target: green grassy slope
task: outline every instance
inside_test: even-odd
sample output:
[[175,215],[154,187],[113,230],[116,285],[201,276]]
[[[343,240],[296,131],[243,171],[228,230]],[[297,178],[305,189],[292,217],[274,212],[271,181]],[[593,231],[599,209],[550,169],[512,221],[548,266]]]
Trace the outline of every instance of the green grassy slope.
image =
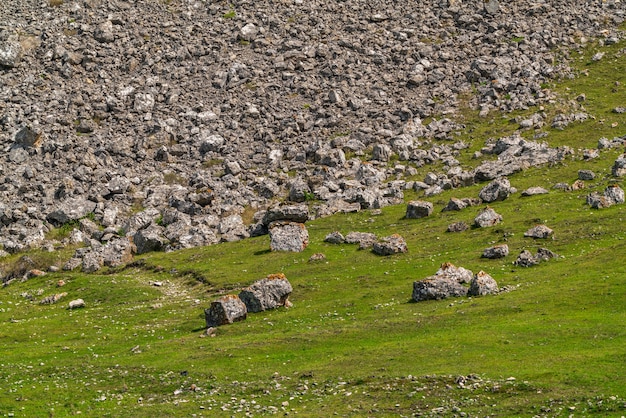
[[[156,253],[144,256],[131,267],[106,274],[55,273],[0,289],[0,416],[236,416],[292,413],[302,416],[410,416],[415,414],[453,416],[618,416],[626,414],[626,241],[625,205],[594,211],[585,205],[585,194],[622,180],[611,179],[610,166],[623,149],[604,150],[596,160],[583,161],[581,152],[557,166],[534,168],[509,177],[517,189],[575,181],[579,168],[593,169],[598,176],[584,190],[571,192],[552,190],[546,195],[524,198],[518,194],[490,205],[505,218],[501,225],[454,234],[444,232],[449,223],[461,220],[471,223],[479,207],[453,213],[440,211],[450,197],[475,197],[483,185],[449,191],[430,199],[436,207],[433,216],[418,220],[403,220],[405,205],[384,208],[381,215],[363,213],[340,215],[307,223],[311,244],[303,253],[270,253],[268,236],[168,254]],[[576,150],[595,147],[599,138],[626,135],[626,116],[610,112],[616,106],[625,106],[626,62],[619,45],[602,48],[608,52],[603,61],[592,63],[585,54],[580,65],[589,75],[555,84],[562,100],[545,111],[554,113],[583,91],[588,98],[583,105],[595,118],[559,131],[545,128],[550,145],[569,145]],[[219,328],[216,337],[201,337],[204,325],[203,311],[217,295],[234,291],[268,274],[284,272],[293,285],[293,308],[249,315],[246,321]],[[477,271],[483,269],[502,285],[516,289],[496,296],[410,303],[412,282],[433,274],[446,261]],[[351,245],[324,244],[323,237],[333,230],[373,232],[381,236],[399,232],[408,241],[409,253],[382,258]],[[498,114],[482,121],[468,111],[463,139],[472,145],[461,158],[466,166],[479,163],[469,157],[490,136],[509,135],[517,126]],[[511,264],[522,250],[546,247],[562,256],[528,269]],[[541,222],[555,230],[554,239],[538,241],[522,237],[525,230]],[[512,254],[501,260],[480,259],[483,248],[506,241]],[[39,299],[61,291],[69,294],[57,305],[39,305]],[[87,302],[84,310],[66,311],[66,301],[81,297]],[[309,264],[310,255],[323,252],[328,260]],[[59,278],[68,284],[57,289]]]

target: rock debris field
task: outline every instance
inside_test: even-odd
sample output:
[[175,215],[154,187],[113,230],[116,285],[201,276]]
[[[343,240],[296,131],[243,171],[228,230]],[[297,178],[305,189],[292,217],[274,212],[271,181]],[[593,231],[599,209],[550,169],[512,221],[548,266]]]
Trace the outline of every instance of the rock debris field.
[[[545,86],[551,79],[573,75],[566,58],[593,38],[609,44],[621,41],[617,27],[626,17],[623,1],[526,1],[506,2],[474,0],[410,1],[236,1],[2,0],[0,10],[0,243],[8,254],[39,247],[52,251],[68,244],[86,243],[73,266],[92,271],[102,266],[127,262],[134,252],[177,249],[237,240],[269,232],[264,212],[277,204],[315,201],[310,218],[346,211],[373,209],[402,202],[405,189],[424,190],[427,197],[442,190],[497,179],[533,165],[557,161],[573,152],[566,147],[554,148],[513,135],[486,145],[483,153],[498,156],[467,172],[455,158],[467,145],[454,139],[463,126],[455,118],[463,104],[481,112],[521,110],[555,99]],[[520,122],[520,128],[550,123],[557,128],[588,117],[584,112],[544,121],[541,115]],[[406,181],[420,166],[443,161],[444,172],[430,174],[422,181]],[[611,191],[589,198],[591,206],[602,207],[624,199]],[[46,239],[51,227],[73,225],[76,229],[62,241]],[[498,201],[511,193],[506,188],[488,192]],[[622,145],[623,139],[601,142],[602,147]],[[616,161],[615,173],[622,173],[626,157]],[[295,245],[307,246],[305,237]]]

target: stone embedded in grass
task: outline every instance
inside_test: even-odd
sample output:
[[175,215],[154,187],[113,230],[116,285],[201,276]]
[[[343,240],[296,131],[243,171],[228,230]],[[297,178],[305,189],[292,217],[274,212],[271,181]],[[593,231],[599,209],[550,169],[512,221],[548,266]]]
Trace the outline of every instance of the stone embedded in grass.
[[604,196],[613,204],[621,204],[625,202],[625,195],[624,190],[620,188],[617,184],[606,187],[604,192]]
[[509,180],[505,177],[503,177],[492,181],[479,192],[479,196],[482,201],[488,203],[496,201],[502,201],[509,197],[514,190],[511,186]]
[[412,299],[417,302],[427,300],[438,300],[450,297],[466,296],[468,289],[457,281],[455,278],[444,275],[434,275],[420,281],[414,282],[413,287]]
[[578,173],[578,179],[582,180],[587,181],[593,180],[595,177],[595,173],[591,170],[579,170]]
[[549,191],[542,187],[537,187],[539,186],[535,187],[531,187],[527,189],[524,190],[520,195],[525,197],[549,193]]
[[469,227],[466,222],[462,221],[458,221],[460,222],[456,222],[449,225],[448,226],[446,231],[449,232],[462,232],[468,229]]
[[495,212],[491,207],[487,206],[486,208],[482,209],[474,219],[474,224],[478,227],[488,227],[496,225],[500,223],[503,219],[501,215]]
[[345,242],[345,237],[338,231],[334,231],[325,236],[324,242],[330,243],[333,244],[341,244]]
[[359,244],[359,248],[363,249],[371,247],[378,240],[375,234],[371,233],[357,232],[353,231],[348,233],[345,237],[345,242],[349,244]]
[[591,208],[596,209],[601,209],[606,208],[612,206],[612,202],[605,196],[600,194],[596,192],[593,192],[586,196],[586,202]]
[[472,280],[473,276],[473,272],[463,267],[458,267],[453,264],[449,262],[444,262],[435,274],[449,277],[453,278],[460,283],[468,283]]
[[68,309],[72,310],[75,309],[83,308],[85,307],[85,303],[83,299],[77,299],[69,302],[68,307]]
[[383,256],[391,255],[395,254],[404,253],[408,251],[406,242],[403,237],[397,234],[393,234],[393,235],[386,237],[381,238],[381,241],[373,244],[373,248],[372,250],[375,254]]
[[482,258],[493,259],[497,259],[502,258],[508,256],[509,252],[509,248],[507,244],[500,244],[487,248],[483,251]]
[[514,264],[521,267],[530,267],[539,263],[539,260],[538,260],[533,256],[531,252],[527,250],[523,250],[517,258]]
[[210,304],[210,308],[205,310],[205,319],[207,328],[229,324],[240,321],[245,320],[247,316],[247,308],[243,301],[236,295],[227,295],[219,298]]
[[312,254],[308,261],[311,262],[317,262],[324,261],[326,260],[326,256],[322,253],[315,253],[313,254]]
[[492,294],[497,293],[499,289],[496,281],[488,274],[483,271],[479,271],[473,278],[470,283],[470,287],[468,291],[468,296],[480,296]]
[[473,206],[480,204],[480,200],[476,198],[464,198],[460,199],[456,198],[451,198],[447,204],[442,210],[442,212],[449,211],[459,211],[466,208],[466,207]]
[[54,304],[64,297],[67,296],[67,292],[63,292],[63,293],[56,294],[48,296],[42,299],[39,303],[43,305],[44,304]]
[[273,274],[267,276],[267,278],[257,281],[250,286],[244,289],[239,293],[239,297],[246,306],[248,312],[260,312],[266,310],[289,305],[288,298],[294,289],[286,278],[284,274]]
[[542,225],[536,225],[535,227],[531,228],[524,233],[524,237],[528,237],[538,239],[545,239],[549,237],[549,236],[553,234],[553,230],[545,225],[541,224]]
[[621,155],[615,160],[615,161],[612,167],[612,175],[618,177],[622,177],[626,175],[626,153]]
[[309,240],[308,232],[304,224],[295,222],[283,221],[277,221],[272,223],[269,225],[270,247],[271,251],[301,252],[308,246]]
[[407,206],[407,208],[405,217],[408,219],[417,219],[430,216],[433,211],[433,205],[431,202],[423,201],[410,201]]

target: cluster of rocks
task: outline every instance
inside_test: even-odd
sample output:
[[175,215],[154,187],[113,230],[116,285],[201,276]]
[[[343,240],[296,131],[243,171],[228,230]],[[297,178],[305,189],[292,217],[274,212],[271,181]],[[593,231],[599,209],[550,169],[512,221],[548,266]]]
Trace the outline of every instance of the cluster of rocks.
[[281,306],[288,307],[293,306],[288,299],[293,290],[292,286],[283,274],[272,274],[264,278],[255,282],[250,286],[245,288],[237,295],[225,295],[212,302],[209,308],[205,310],[206,328],[210,330],[215,327],[241,321],[246,319],[248,312],[254,313],[276,308]]
[[[391,7],[383,2],[328,2],[319,0],[276,3],[265,1],[233,4],[200,1],[144,2],[88,0],[45,2],[6,0],[0,5],[0,144],[4,150],[0,172],[0,243],[9,253],[35,247],[52,249],[69,242],[48,242],[45,235],[51,228],[89,216],[104,230],[88,236],[104,245],[131,236],[138,252],[179,249],[241,239],[260,231],[241,216],[248,210],[266,210],[273,202],[318,200],[313,217],[401,203],[404,189],[423,189],[427,196],[443,190],[505,175],[527,166],[560,159],[569,152],[526,141],[505,139],[483,151],[498,154],[498,161],[464,172],[455,157],[467,144],[438,141],[453,138],[463,126],[453,121],[462,95],[475,89],[469,104],[482,111],[523,109],[552,99],[552,93],[541,85],[555,76],[571,73],[565,61],[556,64],[555,46],[562,57],[594,36],[613,44],[622,36],[616,28],[624,19],[623,6],[616,2],[505,2],[475,0],[428,2],[400,1]],[[423,182],[403,181],[402,176],[415,174],[415,166],[442,161],[446,173],[429,175]],[[89,251],[100,265],[100,245],[92,244]],[[289,248],[305,245],[302,237]]]
[[539,248],[534,256],[529,250],[523,250],[517,258],[514,264],[520,267],[530,267],[538,264],[542,261],[547,261],[554,258],[558,257],[558,255],[548,249],[544,248]]
[[[496,281],[488,274],[482,271],[475,274],[471,271],[462,267],[458,267],[450,263],[444,263],[438,271],[434,275],[413,283],[413,287],[412,300],[416,302],[428,300],[438,300],[450,297],[475,296],[481,296],[491,294],[498,293],[499,289]],[[463,285],[469,283],[469,287]]]
[[398,234],[393,234],[390,236],[378,238],[375,234],[366,232],[351,232],[344,236],[340,231],[333,231],[326,236],[324,241],[333,244],[358,244],[360,249],[367,249],[371,248],[373,253],[378,255],[385,256],[402,253],[406,253],[408,250],[406,242],[403,237]]

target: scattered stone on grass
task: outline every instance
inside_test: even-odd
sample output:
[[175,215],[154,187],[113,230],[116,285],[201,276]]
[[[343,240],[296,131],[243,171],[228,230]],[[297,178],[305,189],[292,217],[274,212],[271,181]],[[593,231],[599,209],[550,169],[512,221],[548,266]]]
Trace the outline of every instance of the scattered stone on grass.
[[227,295],[219,298],[210,304],[210,308],[205,310],[205,319],[207,328],[230,324],[240,321],[245,320],[247,316],[247,308],[243,301],[236,295]]
[[549,193],[549,192],[546,188],[535,186],[537,187],[531,187],[525,190],[521,193],[521,196],[528,197],[528,196],[532,196]]
[[403,237],[397,234],[392,235],[387,237],[380,238],[382,240],[373,244],[373,252],[378,255],[384,256],[407,252],[408,250],[406,242]]
[[588,181],[593,180],[595,177],[595,173],[591,170],[579,170],[578,173],[578,178],[579,180]]
[[449,232],[462,232],[468,229],[469,225],[467,223],[463,221],[458,221],[460,222],[455,222],[449,225],[448,226],[446,231]]
[[338,231],[334,231],[325,236],[324,242],[327,242],[333,244],[341,244],[345,242],[345,237]]
[[493,259],[497,259],[506,257],[509,253],[509,248],[507,244],[500,244],[487,248],[483,251],[482,258]]
[[304,224],[290,221],[276,221],[269,224],[270,244],[271,251],[301,252],[309,245],[309,234]]
[[371,233],[357,232],[349,232],[345,237],[345,242],[349,244],[359,244],[359,249],[365,249],[373,246],[376,241],[377,243],[377,238],[375,234]]
[[496,225],[500,223],[503,219],[501,215],[495,212],[495,210],[488,206],[486,208],[482,209],[474,219],[474,224],[478,227],[488,227]]
[[48,296],[42,299],[39,303],[43,305],[48,304],[54,304],[64,297],[67,296],[67,292],[62,292],[64,293],[60,293]]
[[470,286],[468,292],[468,296],[481,296],[498,293],[499,289],[496,281],[488,274],[483,271],[479,271],[473,278],[470,283]]
[[325,261],[326,259],[326,258],[325,254],[321,253],[316,253],[312,254],[308,261],[311,262],[316,262]]
[[428,300],[438,300],[450,297],[467,296],[468,289],[457,281],[454,277],[443,275],[434,275],[422,280],[414,282],[413,287],[412,299],[417,302]]
[[545,239],[553,234],[553,230],[545,225],[541,224],[531,228],[524,233],[524,237],[539,239]]
[[417,219],[430,216],[433,211],[433,203],[426,201],[410,201],[407,206],[406,215],[404,216],[408,219]]
[[77,299],[69,302],[68,307],[68,309],[72,310],[75,309],[84,308],[85,306],[85,301],[82,299]]
[[509,197],[514,190],[511,186],[509,180],[505,177],[501,177],[503,178],[496,179],[492,181],[479,192],[479,197],[482,201],[486,203],[490,203],[496,201],[502,201]]
[[468,283],[472,280],[473,276],[473,272],[463,267],[458,267],[453,264],[449,262],[443,263],[435,274],[436,275],[442,275],[450,277],[455,279],[460,283]]
[[626,153],[621,155],[615,160],[615,161],[612,167],[612,175],[616,177],[624,177],[626,174]]
[[248,312],[260,312],[266,310],[275,308],[286,305],[289,297],[293,290],[292,286],[286,278],[284,274],[271,274],[265,278],[255,282],[250,286],[242,290],[239,294],[239,298],[245,305]]

